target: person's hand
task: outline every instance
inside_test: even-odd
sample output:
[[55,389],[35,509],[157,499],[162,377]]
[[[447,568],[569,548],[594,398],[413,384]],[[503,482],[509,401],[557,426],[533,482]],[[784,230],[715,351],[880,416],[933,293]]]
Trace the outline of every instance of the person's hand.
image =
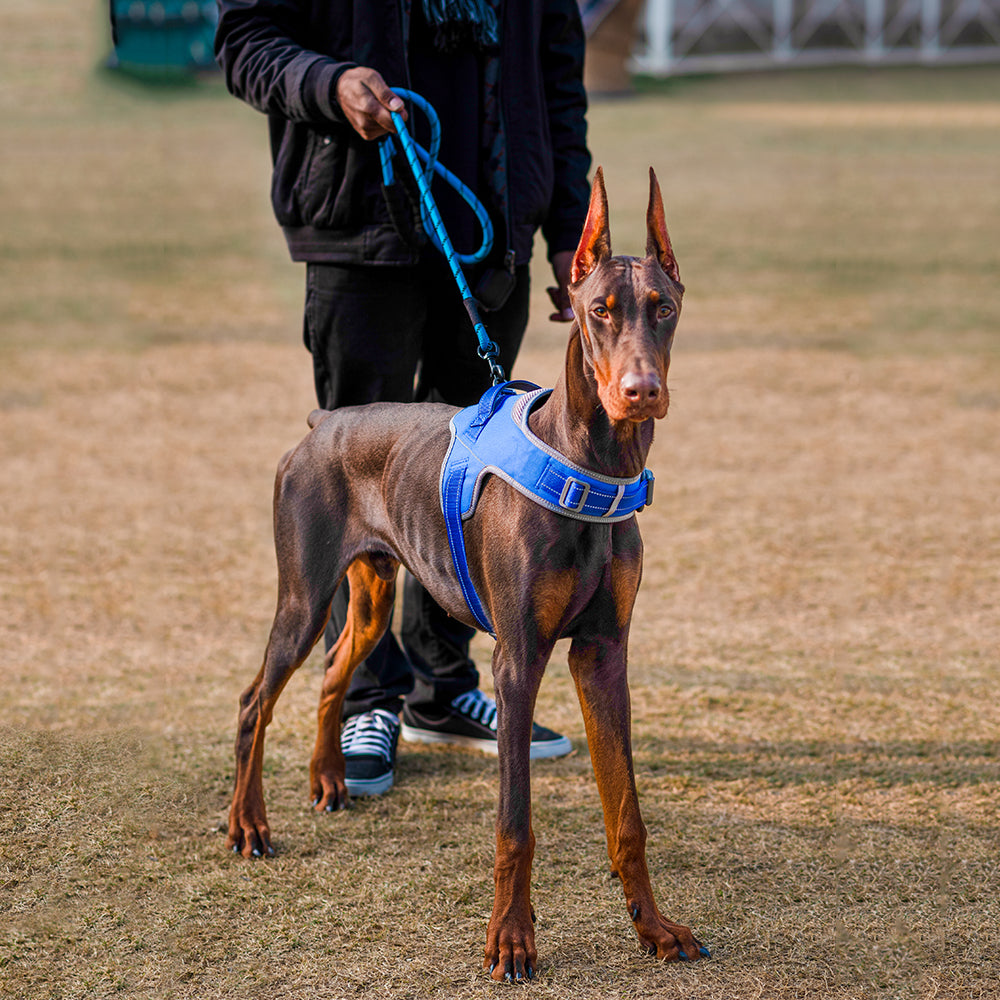
[[392,92],[382,77],[376,70],[365,67],[355,67],[345,71],[338,79],[336,89],[336,99],[349,123],[363,139],[372,140],[391,132],[395,132],[390,112],[399,112],[406,120],[406,112],[403,100]]
[[574,317],[570,302],[568,290],[572,263],[575,251],[562,251],[554,254],[551,261],[554,274],[557,282],[557,286],[547,288],[547,292],[556,310],[549,317],[551,321],[562,322],[571,322]]

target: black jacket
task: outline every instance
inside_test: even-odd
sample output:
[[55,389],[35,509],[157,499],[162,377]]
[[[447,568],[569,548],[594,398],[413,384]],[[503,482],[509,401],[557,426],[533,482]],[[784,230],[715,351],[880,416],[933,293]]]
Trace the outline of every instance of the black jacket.
[[[272,203],[295,260],[353,263],[401,264],[414,262],[415,253],[393,226],[381,187],[377,143],[363,140],[347,122],[333,98],[340,73],[357,64],[378,70],[390,86],[409,86],[404,21],[410,0],[221,0],[215,51],[231,92],[269,116],[273,166]],[[576,0],[503,0],[500,102],[507,138],[509,242],[519,263],[529,259],[534,232],[541,226],[551,254],[575,247],[586,216],[589,193],[585,119],[586,99],[582,81],[584,37]]]

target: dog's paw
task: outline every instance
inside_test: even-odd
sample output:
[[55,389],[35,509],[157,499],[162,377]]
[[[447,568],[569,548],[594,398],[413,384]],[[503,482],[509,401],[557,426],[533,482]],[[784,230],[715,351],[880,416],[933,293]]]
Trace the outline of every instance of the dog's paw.
[[336,776],[325,774],[318,774],[312,780],[312,804],[315,811],[320,812],[334,812],[350,808],[351,804],[350,796],[342,776]]
[[655,955],[658,960],[669,961],[696,961],[702,958],[711,958],[710,952],[693,935],[688,927],[666,920],[654,906],[641,907],[634,903],[630,908],[630,914],[641,944],[650,955]]
[[351,808],[352,803],[349,797],[345,797],[325,795],[319,798],[313,798],[312,803],[313,809],[317,812],[327,812],[331,813]]
[[247,820],[233,819],[230,824],[226,845],[234,853],[240,854],[244,857],[249,858],[271,857],[275,855],[275,851],[270,841],[270,832],[265,821],[256,822]]
[[488,931],[483,967],[494,981],[521,982],[533,979],[537,966],[537,953],[534,942],[534,913],[530,912],[530,919],[522,921],[509,918],[500,927],[495,927],[492,921]]

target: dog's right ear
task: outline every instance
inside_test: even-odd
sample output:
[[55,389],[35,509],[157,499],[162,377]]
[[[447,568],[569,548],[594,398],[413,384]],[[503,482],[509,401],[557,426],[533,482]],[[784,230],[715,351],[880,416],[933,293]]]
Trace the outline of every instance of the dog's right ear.
[[666,225],[661,193],[654,169],[650,166],[649,170],[650,192],[647,213],[647,255],[657,259],[665,273],[676,282],[680,283],[679,271]]
[[588,275],[604,260],[611,256],[611,249],[607,200],[602,167],[598,167],[594,178],[588,212],[582,235],[573,259],[571,270],[571,280],[574,284]]

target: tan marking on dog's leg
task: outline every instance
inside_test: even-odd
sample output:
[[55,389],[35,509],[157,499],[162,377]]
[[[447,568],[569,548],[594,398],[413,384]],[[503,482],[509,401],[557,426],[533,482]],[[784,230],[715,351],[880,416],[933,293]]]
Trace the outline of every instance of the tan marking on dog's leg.
[[529,824],[526,841],[520,841],[498,829],[494,870],[495,892],[493,908],[487,931],[487,940],[484,957],[484,967],[494,980],[500,981],[506,978],[514,981],[532,977],[537,966],[537,953],[534,934],[534,912],[530,903],[530,878],[535,842],[535,838]]
[[366,556],[361,556],[352,563],[347,572],[350,594],[346,625],[338,640],[328,653],[318,711],[317,738],[310,766],[310,783],[315,809],[319,811],[332,811],[347,807],[348,795],[344,780],[345,766],[340,741],[342,707],[351,677],[358,664],[372,652],[387,628],[394,601],[395,587],[395,573],[386,572],[388,564],[398,569],[398,563],[380,557],[377,566]]

